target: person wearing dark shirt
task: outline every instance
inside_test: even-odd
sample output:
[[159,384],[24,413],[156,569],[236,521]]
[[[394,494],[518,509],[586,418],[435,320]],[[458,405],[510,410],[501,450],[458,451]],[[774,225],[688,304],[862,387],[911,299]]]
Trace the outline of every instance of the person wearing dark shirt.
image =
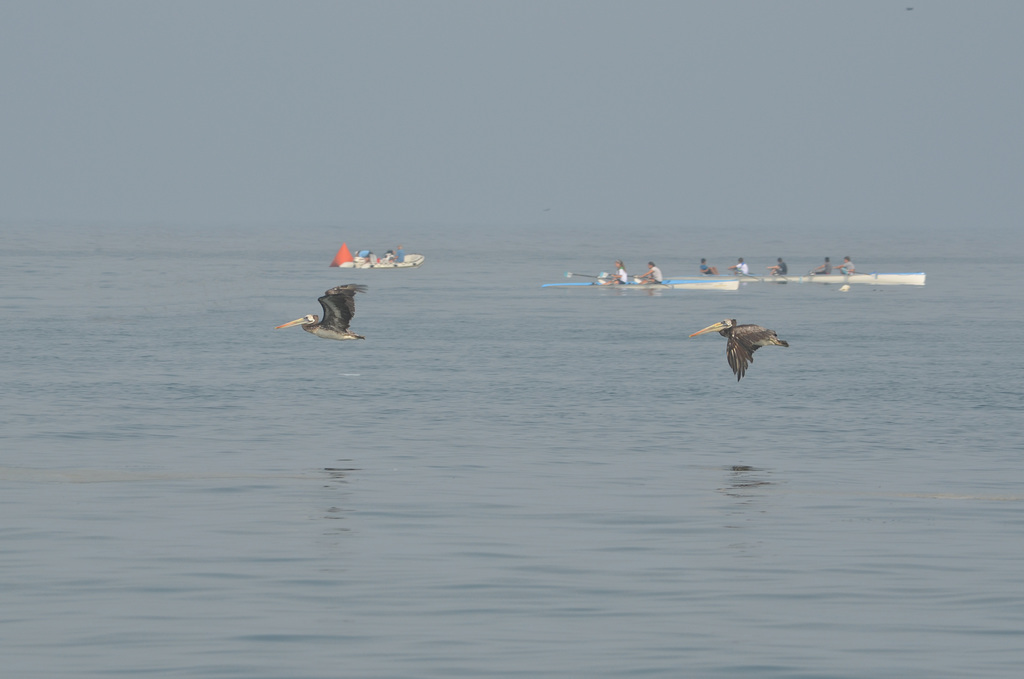
[[811,271],[811,275],[826,275],[831,274],[832,270],[832,265],[829,257],[825,257],[823,264],[816,268]]
[[707,264],[705,258],[700,259],[700,273],[703,275],[718,275],[718,271],[716,267]]
[[775,265],[767,267],[770,272],[770,275],[775,276],[786,275],[788,271],[788,267],[780,256],[777,260],[778,263]]

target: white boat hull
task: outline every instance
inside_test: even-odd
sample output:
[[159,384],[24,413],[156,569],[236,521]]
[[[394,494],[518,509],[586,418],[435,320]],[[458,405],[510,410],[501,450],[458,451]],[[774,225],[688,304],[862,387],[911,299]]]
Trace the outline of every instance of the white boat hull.
[[921,286],[925,285],[926,273],[856,273],[848,275],[839,274],[819,275],[754,276],[711,276],[707,277],[717,280],[735,280],[745,282],[785,283],[812,283],[845,285],[846,284],[887,285],[908,285]]
[[575,282],[544,284],[541,287],[598,288],[602,289],[661,290],[671,289],[682,290],[716,290],[723,291],[738,290],[741,282],[737,279],[724,278],[720,279],[666,279],[662,284],[641,284],[632,282],[628,284],[615,284],[603,285],[597,282]]

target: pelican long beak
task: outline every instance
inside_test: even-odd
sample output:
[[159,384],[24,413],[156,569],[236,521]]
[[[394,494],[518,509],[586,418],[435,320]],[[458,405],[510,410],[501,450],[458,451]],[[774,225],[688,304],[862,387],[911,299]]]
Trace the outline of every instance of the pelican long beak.
[[718,322],[707,327],[689,335],[689,337],[693,337],[711,332],[719,331],[727,327],[729,327],[723,322]]
[[275,327],[275,329],[280,329],[302,324],[306,323],[309,321],[304,317],[297,319],[292,321]]

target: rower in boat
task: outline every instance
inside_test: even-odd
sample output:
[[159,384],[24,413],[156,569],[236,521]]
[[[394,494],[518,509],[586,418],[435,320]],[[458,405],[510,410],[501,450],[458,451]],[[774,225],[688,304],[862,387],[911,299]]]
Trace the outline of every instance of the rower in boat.
[[615,265],[616,272],[613,277],[599,282],[603,285],[628,284],[629,280],[624,264],[622,260],[616,260],[614,265]]
[[784,276],[788,273],[788,268],[786,264],[781,257],[778,257],[776,265],[768,266],[767,268],[772,276]]
[[855,267],[849,256],[845,256],[843,261],[841,265],[837,267],[837,272],[846,275],[850,275],[855,273]]
[[749,275],[749,268],[742,257],[739,257],[736,265],[729,267],[729,270],[733,270],[736,275],[741,276]]
[[700,273],[703,275],[718,275],[719,273],[715,266],[708,265],[705,258],[701,258],[700,263]]
[[366,292],[368,286],[355,284],[349,284],[328,289],[318,300],[323,310],[324,314],[322,322],[317,315],[308,315],[285,324],[275,327],[277,329],[300,325],[304,330],[321,338],[337,340],[352,340],[365,338],[349,330],[350,321],[355,312],[354,296],[358,292]]
[[775,331],[761,326],[749,324],[737,325],[735,319],[726,319],[696,332],[690,335],[691,338],[703,334],[715,331],[727,338],[727,362],[737,377],[737,382],[743,377],[748,366],[753,360],[753,353],[760,347],[774,345],[788,347],[788,343],[778,338]]
[[808,275],[827,275],[831,274],[832,270],[832,265],[829,257],[824,257],[824,263],[818,267],[810,271]]
[[636,277],[637,282],[641,284],[661,284],[664,280],[663,275],[659,267],[657,267],[653,261],[648,262],[649,270],[643,274]]

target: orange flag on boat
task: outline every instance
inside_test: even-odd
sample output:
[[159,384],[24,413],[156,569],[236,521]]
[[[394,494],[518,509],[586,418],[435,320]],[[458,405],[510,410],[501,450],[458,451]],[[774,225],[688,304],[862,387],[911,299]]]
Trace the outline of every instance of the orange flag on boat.
[[339,267],[341,264],[354,261],[354,259],[344,242],[330,265],[332,267]]

